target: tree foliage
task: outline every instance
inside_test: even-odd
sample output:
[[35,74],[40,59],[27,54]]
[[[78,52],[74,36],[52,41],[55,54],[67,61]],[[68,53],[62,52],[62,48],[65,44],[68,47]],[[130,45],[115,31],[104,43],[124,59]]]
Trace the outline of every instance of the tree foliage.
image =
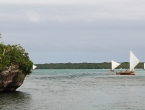
[[27,74],[31,73],[33,63],[32,62],[29,58],[28,53],[24,51],[26,50],[19,45],[9,45],[11,44],[6,45],[2,43],[0,43],[0,71],[2,71],[8,67],[13,65],[17,65],[19,70],[23,72],[21,73]]

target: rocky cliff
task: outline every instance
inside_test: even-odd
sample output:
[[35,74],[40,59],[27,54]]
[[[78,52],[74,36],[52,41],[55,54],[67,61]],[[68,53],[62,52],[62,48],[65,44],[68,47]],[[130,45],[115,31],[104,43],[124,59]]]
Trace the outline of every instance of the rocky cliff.
[[9,91],[14,91],[23,84],[24,79],[26,75],[21,73],[20,69],[19,71],[17,65],[12,65],[14,66],[10,66],[8,67],[0,73],[0,92]]

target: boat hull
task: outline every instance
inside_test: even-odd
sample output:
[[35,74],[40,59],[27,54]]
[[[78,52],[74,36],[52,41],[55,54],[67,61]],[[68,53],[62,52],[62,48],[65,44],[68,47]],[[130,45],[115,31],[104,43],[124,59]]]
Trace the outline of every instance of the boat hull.
[[132,72],[119,72],[117,73],[115,74],[117,75],[136,75]]

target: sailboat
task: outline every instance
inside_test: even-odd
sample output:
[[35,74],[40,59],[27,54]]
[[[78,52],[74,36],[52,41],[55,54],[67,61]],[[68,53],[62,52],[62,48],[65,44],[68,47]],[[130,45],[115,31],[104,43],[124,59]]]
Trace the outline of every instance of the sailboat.
[[145,69],[145,62],[144,64],[144,71]]
[[140,61],[133,53],[134,52],[130,51],[130,69],[125,71],[126,72],[122,72],[122,71],[116,73],[116,75],[136,75],[134,73],[134,69],[136,66]]
[[120,65],[120,63],[118,63],[112,60],[111,63],[111,70],[110,71],[114,72],[114,69]]
[[33,70],[38,66],[33,65]]

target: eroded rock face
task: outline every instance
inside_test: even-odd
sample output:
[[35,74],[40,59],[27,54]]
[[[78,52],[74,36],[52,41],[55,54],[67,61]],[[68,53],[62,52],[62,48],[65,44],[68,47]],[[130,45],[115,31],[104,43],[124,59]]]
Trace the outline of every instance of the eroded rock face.
[[14,91],[23,84],[23,83],[25,76],[24,74],[23,74],[19,71],[17,66],[15,65],[13,66],[7,67],[6,70],[2,71],[0,74],[0,92],[7,91]]

